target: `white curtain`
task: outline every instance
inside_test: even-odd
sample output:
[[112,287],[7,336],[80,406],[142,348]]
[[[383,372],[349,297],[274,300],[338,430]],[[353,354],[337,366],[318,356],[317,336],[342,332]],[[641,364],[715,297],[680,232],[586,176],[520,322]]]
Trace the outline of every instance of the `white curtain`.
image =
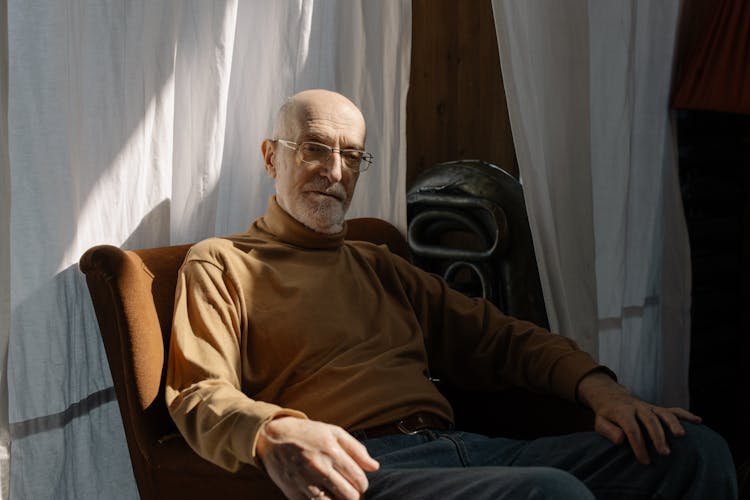
[[493,0],[496,30],[512,128],[548,313],[554,330],[572,338],[618,373],[620,381],[641,397],[667,405],[688,405],[688,392],[690,269],[688,240],[677,180],[674,134],[667,107],[680,0],[577,0],[566,2]]
[[16,499],[137,498],[111,380],[85,283],[76,263],[87,247],[105,243],[132,248],[191,242],[211,235],[242,231],[264,211],[273,188],[264,171],[259,142],[270,133],[273,116],[285,97],[301,89],[318,87],[341,91],[360,105],[368,123],[368,149],[374,152],[377,165],[361,176],[350,216],[378,216],[405,227],[405,106],[410,67],[411,15],[410,1],[369,2],[365,0],[230,1],[132,0],[0,0],[8,21],[0,23],[0,50],[7,44],[7,62],[0,53],[2,68],[0,112],[0,232],[0,363],[8,337],[9,424],[0,429],[0,461],[9,441],[3,435],[10,429],[10,497]]
[[6,374],[8,341],[10,328],[10,293],[8,279],[10,271],[10,178],[8,152],[8,115],[7,111],[8,95],[7,18],[7,4],[4,0],[0,0],[0,498],[5,499],[9,496],[9,444],[7,378]]

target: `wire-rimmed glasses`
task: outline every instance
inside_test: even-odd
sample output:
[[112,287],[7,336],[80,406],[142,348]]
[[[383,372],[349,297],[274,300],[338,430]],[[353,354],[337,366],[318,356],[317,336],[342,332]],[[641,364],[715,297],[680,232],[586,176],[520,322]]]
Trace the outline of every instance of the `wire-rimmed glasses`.
[[362,150],[354,149],[341,149],[333,148],[325,144],[312,141],[306,141],[301,143],[280,139],[273,140],[290,149],[295,150],[300,161],[314,165],[325,165],[328,161],[334,152],[339,153],[344,166],[353,171],[358,172],[367,170],[372,164],[374,157],[372,154]]

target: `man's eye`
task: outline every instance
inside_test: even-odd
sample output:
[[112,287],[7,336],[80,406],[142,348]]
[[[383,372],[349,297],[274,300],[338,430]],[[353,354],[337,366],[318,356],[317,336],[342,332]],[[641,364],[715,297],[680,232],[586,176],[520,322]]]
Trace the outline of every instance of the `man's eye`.
[[345,159],[357,161],[362,159],[363,153],[362,151],[356,150],[342,150],[341,154]]
[[308,143],[304,144],[303,143],[302,149],[304,153],[317,154],[319,154],[325,151],[326,149],[324,146]]

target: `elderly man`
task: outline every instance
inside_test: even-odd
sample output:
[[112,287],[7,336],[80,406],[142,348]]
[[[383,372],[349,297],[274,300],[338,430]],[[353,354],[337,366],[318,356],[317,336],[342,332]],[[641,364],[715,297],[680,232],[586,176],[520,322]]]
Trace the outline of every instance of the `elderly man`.
[[[467,298],[383,248],[368,243],[345,241],[345,216],[360,173],[373,159],[365,150],[365,121],[357,107],[342,94],[313,89],[291,97],[280,109],[273,137],[261,144],[267,172],[275,181],[276,193],[264,215],[246,233],[203,241],[191,249],[179,274],[167,380],[167,401],[171,415],[190,445],[203,457],[231,471],[247,463],[262,467],[288,498],[472,498],[652,498],[732,498],[737,488],[725,443],[686,409],[656,407],[635,398],[570,340],[506,316],[486,301]],[[439,366],[458,385],[491,388],[508,382],[582,402],[596,413],[596,432],[526,441],[492,438],[452,430],[453,410],[428,377],[429,367]]]

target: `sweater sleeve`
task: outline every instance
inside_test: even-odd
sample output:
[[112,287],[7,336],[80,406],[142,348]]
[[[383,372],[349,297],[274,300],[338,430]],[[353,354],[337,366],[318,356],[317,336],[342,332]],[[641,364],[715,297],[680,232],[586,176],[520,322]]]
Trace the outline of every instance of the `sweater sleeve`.
[[176,291],[174,315],[166,382],[166,401],[169,411],[179,430],[193,449],[204,458],[230,471],[236,471],[244,462],[257,466],[255,451],[258,431],[265,422],[278,416],[287,415],[306,418],[303,413],[255,400],[242,392],[240,351],[242,330],[241,298],[228,275],[214,263],[198,260],[188,260],[180,270]]
[[610,370],[597,364],[589,354],[581,350],[573,340],[550,332],[531,323],[507,316],[487,300],[468,297],[450,288],[441,278],[418,269],[398,257],[394,257],[394,265],[416,314],[423,331],[432,375],[462,388],[480,390],[494,390],[515,385],[537,392],[550,393],[569,400],[575,400],[577,386],[581,379],[593,371],[601,370],[614,377]]

